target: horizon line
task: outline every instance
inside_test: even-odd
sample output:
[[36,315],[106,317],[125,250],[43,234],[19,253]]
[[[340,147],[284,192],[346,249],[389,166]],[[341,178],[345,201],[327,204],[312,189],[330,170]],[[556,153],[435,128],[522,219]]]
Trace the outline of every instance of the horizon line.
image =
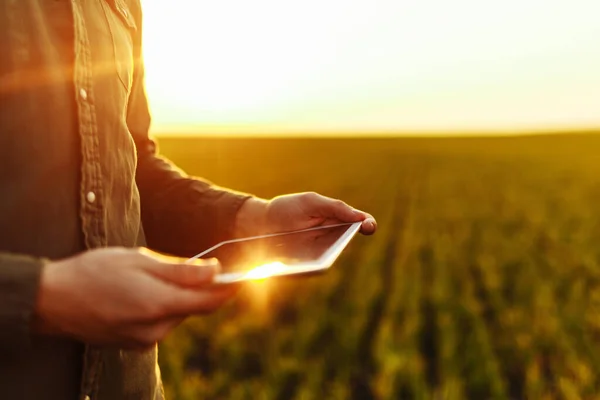
[[168,130],[162,129],[149,131],[153,136],[167,138],[191,138],[195,137],[212,138],[275,138],[280,139],[291,138],[337,138],[341,139],[350,138],[463,138],[487,138],[510,137],[551,136],[582,135],[589,135],[600,134],[600,127],[572,129],[555,129],[507,130],[485,130],[411,131],[388,131],[384,130],[366,131],[317,131],[313,130],[301,131],[300,130],[262,133],[258,132],[213,132],[199,131],[199,132]]

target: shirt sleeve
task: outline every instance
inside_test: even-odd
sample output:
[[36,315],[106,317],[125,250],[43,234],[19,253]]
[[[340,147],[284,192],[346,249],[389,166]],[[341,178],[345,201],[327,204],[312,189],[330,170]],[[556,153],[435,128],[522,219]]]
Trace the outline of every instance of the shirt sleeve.
[[184,257],[192,256],[217,243],[232,237],[236,215],[243,202],[252,196],[246,194],[219,187],[205,180],[188,176],[163,157],[159,156],[156,142],[148,135],[151,121],[144,82],[144,67],[142,53],[142,21],[139,1],[135,1],[131,8],[138,28],[135,35],[134,46],[134,79],[128,105],[127,124],[136,144],[138,160],[136,175],[136,181],[140,194],[142,223],[148,246],[156,250]]
[[0,253],[0,354],[8,354],[23,349],[30,345],[32,320],[36,305],[42,269],[46,261],[42,259],[21,255]]

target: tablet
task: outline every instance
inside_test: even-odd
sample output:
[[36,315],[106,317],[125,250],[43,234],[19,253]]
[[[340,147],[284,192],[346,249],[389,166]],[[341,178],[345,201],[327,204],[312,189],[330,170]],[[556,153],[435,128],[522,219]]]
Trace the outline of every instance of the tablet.
[[216,245],[193,257],[189,261],[200,258],[217,258],[221,265],[221,271],[214,279],[214,284],[229,284],[244,281],[262,279],[279,276],[311,274],[326,271],[334,262],[343,250],[360,229],[361,222],[323,226],[297,231],[251,237],[226,241]]

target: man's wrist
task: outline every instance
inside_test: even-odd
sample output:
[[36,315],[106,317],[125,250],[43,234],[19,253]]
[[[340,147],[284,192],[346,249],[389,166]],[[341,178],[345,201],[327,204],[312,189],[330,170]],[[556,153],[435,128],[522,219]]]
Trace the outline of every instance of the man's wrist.
[[41,276],[36,308],[33,318],[32,325],[34,332],[41,334],[55,335],[61,333],[59,329],[54,324],[53,319],[54,307],[60,284],[58,283],[57,274],[62,267],[60,264],[66,261],[56,261],[44,264]]
[[264,199],[256,197],[253,197],[246,200],[237,212],[235,223],[235,237],[243,237],[257,235],[265,232],[267,227],[267,211],[268,201]]

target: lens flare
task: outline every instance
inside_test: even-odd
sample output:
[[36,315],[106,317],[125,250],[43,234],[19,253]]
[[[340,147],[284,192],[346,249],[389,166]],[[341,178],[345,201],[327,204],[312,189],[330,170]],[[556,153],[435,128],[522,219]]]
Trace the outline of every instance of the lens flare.
[[284,263],[280,262],[274,262],[266,264],[254,268],[245,274],[245,278],[255,280],[265,279],[272,276],[284,271],[288,267]]

